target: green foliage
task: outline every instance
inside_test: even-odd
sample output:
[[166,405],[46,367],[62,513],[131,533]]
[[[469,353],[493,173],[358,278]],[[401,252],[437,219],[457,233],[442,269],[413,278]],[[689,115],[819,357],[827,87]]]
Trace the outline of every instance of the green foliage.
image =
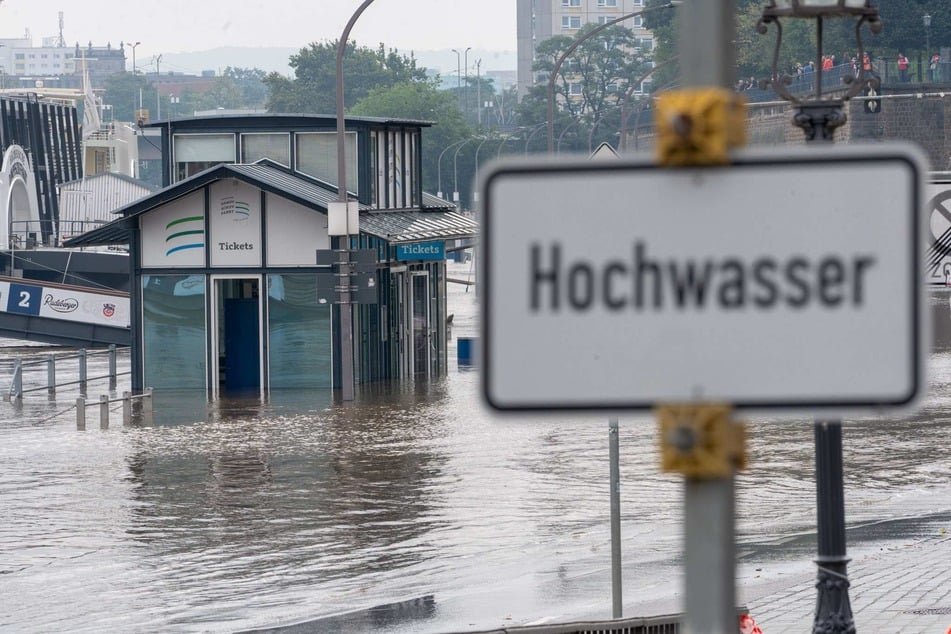
[[135,121],[135,112],[140,102],[140,93],[143,107],[150,110],[155,117],[156,95],[156,88],[140,74],[134,75],[128,72],[114,74],[105,81],[105,92],[103,96],[103,103],[112,106],[112,116],[114,120],[131,122]]
[[[292,112],[330,114],[336,112],[336,60],[337,42],[314,43],[290,58],[290,65],[294,70],[296,78],[290,79],[275,73],[268,74],[263,80],[269,91],[267,107],[270,112]],[[427,81],[425,69],[417,66],[414,57],[401,54],[395,49],[386,50],[382,44],[376,49],[361,47],[353,42],[348,42],[343,60],[344,88],[345,103],[352,105],[368,95],[374,88],[388,88],[403,82],[416,82]]]

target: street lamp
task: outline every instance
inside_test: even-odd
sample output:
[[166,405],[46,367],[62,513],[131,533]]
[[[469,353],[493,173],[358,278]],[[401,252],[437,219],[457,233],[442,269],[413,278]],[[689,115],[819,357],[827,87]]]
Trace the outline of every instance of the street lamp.
[[930,61],[932,56],[930,44],[930,29],[932,21],[932,17],[929,13],[922,16],[926,37],[926,55],[927,57],[926,62],[928,65],[929,72],[928,73],[929,81],[933,81],[933,73],[930,67]]
[[[856,632],[848,592],[850,584],[847,575],[846,542],[841,421],[831,420],[814,422],[817,505],[817,602],[813,628],[814,633]],[[847,120],[842,108],[844,101],[856,95],[866,85],[877,88],[878,78],[865,76],[864,63],[860,64],[859,78],[846,77],[849,88],[841,99],[824,100],[822,95],[821,64],[817,64],[815,96],[804,101],[793,97],[784,87],[793,81],[787,76],[781,76],[777,67],[782,37],[781,17],[815,19],[817,26],[817,60],[821,61],[823,41],[823,20],[827,18],[858,18],[855,30],[860,60],[865,56],[860,32],[866,22],[873,33],[881,32],[882,25],[877,8],[870,6],[870,0],[770,0],[757,25],[758,32],[765,34],[770,23],[777,26],[777,40],[773,58],[771,79],[762,83],[773,87],[778,94],[799,107],[793,122],[805,132],[807,142],[823,141],[832,143],[835,129]]]
[[352,15],[345,27],[338,42],[336,54],[336,122],[338,199],[336,203],[331,203],[328,210],[328,233],[333,236],[334,248],[339,251],[341,273],[342,277],[340,304],[341,367],[341,397],[343,401],[352,401],[354,397],[353,336],[352,331],[352,310],[350,292],[350,269],[349,254],[351,233],[359,233],[359,209],[356,202],[349,203],[346,177],[343,59],[350,33],[356,21],[364,11],[374,0],[365,0]]
[[554,86],[557,76],[564,61],[584,42],[609,27],[628,19],[663,9],[668,9],[680,5],[682,0],[670,0],[664,4],[626,14],[597,26],[573,42],[569,47],[556,61],[550,74],[548,84],[548,111],[547,115],[548,133],[548,153],[552,155],[554,147],[553,131],[554,125]]
[[461,53],[456,49],[450,49],[455,53],[457,57],[457,102],[461,101],[462,87],[462,76],[461,57]]
[[444,154],[449,150],[461,144],[465,143],[468,139],[462,139],[464,140],[457,141],[444,148],[437,158],[437,176],[438,190],[437,195],[439,198],[443,198],[443,192],[441,186],[441,160]]
[[457,166],[457,162],[459,151],[473,139],[471,138],[467,139],[457,147],[453,157],[454,169],[454,180],[453,201],[458,206],[460,199],[457,182],[458,171]]
[[[132,70],[133,74],[134,82],[137,83],[136,70],[136,47],[142,43],[137,40],[134,44],[130,44],[132,51]],[[140,90],[139,92],[139,109],[143,108],[142,107],[141,100],[142,98]],[[133,95],[133,106],[135,103],[135,89]]]

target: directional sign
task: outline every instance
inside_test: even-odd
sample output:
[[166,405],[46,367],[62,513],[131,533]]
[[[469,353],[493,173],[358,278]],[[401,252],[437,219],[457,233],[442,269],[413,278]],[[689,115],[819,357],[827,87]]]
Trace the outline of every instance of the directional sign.
[[905,144],[743,153],[730,167],[668,168],[641,161],[501,163],[489,170],[483,183],[482,260],[483,393],[490,406],[502,410],[640,409],[671,402],[726,402],[740,409],[777,414],[843,414],[909,407],[925,391],[925,333],[922,195],[925,164],[917,150]]

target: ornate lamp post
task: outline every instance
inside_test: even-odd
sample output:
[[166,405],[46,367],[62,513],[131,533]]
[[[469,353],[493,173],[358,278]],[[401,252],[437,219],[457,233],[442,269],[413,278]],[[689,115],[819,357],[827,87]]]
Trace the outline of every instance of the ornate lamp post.
[[[843,102],[855,96],[867,85],[877,89],[879,82],[877,77],[867,76],[862,61],[865,52],[861,36],[862,26],[867,22],[873,34],[881,32],[882,25],[877,8],[870,6],[870,0],[769,0],[769,5],[765,8],[757,25],[757,31],[761,34],[767,33],[769,25],[775,25],[778,34],[773,56],[771,78],[762,82],[763,86],[771,86],[778,95],[798,106],[798,111],[794,118],[794,124],[804,130],[808,141],[820,140],[832,142],[835,129],[845,123],[847,119],[842,109]],[[817,45],[815,76],[815,94],[810,98],[801,99],[791,94],[786,87],[792,83],[792,78],[778,71],[779,54],[782,43],[782,29],[781,18],[795,18],[816,19]],[[860,65],[859,76],[855,78],[849,75],[843,78],[848,87],[846,94],[837,99],[824,99],[821,64],[823,53],[823,27],[825,18],[858,17],[855,31]]]
[[[846,537],[845,524],[841,421],[816,421],[814,426],[817,498],[817,601],[813,633],[856,633],[848,592],[850,584],[847,575]],[[823,51],[823,21],[828,18],[857,18],[855,31],[860,61],[865,54],[860,32],[866,22],[873,33],[881,32],[882,25],[877,8],[870,6],[870,0],[770,0],[757,25],[757,30],[764,35],[772,23],[777,28],[777,40],[772,62],[772,78],[761,83],[772,87],[781,97],[799,106],[792,122],[805,132],[807,142],[833,142],[834,130],[848,120],[842,109],[844,101],[858,94],[866,85],[877,88],[877,77],[867,77],[862,62],[858,78],[846,77],[847,91],[840,99],[824,99],[823,94],[821,63],[816,63],[815,94],[811,98],[799,99],[790,94],[786,88],[793,79],[778,72],[778,60],[782,37],[781,18],[815,19],[817,28],[817,61],[821,62]]]

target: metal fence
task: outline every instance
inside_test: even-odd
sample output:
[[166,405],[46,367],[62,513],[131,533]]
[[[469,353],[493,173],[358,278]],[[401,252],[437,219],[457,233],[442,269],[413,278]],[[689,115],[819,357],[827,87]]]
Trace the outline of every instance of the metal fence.
[[[678,634],[682,631],[681,623],[684,618],[682,614],[673,614],[647,617],[640,617],[599,621],[591,621],[557,624],[551,624],[532,626],[515,626],[485,631],[477,634]],[[739,606],[737,610],[738,623],[737,630],[739,632],[739,617],[749,613],[748,609],[744,606]]]
[[[108,349],[89,351],[82,349],[75,352],[58,355],[50,354],[45,358],[26,361],[19,357],[15,361],[9,390],[4,395],[4,401],[21,400],[24,394],[42,391],[54,396],[58,387],[78,385],[81,393],[86,394],[88,382],[92,381],[108,379],[110,391],[116,389],[118,376],[128,375],[131,371],[117,372],[117,347],[111,344]],[[78,379],[56,383],[57,365],[75,359],[78,364]],[[88,358],[108,355],[108,370],[106,374],[89,377],[87,370]],[[24,376],[28,371],[31,378],[38,380],[44,373],[35,371],[35,368],[46,367],[45,379],[40,385],[24,388]]]

